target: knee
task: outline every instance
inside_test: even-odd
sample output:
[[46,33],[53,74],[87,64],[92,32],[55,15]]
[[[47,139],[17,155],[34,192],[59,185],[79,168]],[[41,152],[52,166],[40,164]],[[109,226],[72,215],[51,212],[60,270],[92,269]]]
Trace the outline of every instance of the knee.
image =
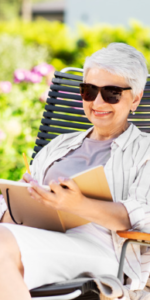
[[0,264],[2,267],[2,264],[8,264],[12,263],[16,265],[16,266],[23,275],[23,267],[21,259],[21,254],[16,240],[12,233],[6,227],[0,226]]

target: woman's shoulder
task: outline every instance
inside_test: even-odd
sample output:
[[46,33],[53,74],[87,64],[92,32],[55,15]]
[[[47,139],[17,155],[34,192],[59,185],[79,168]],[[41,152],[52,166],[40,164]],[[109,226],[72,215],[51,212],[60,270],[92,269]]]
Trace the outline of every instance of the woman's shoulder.
[[147,144],[150,144],[150,133],[143,131],[140,129],[138,129],[140,133],[138,138],[138,142],[140,143],[144,143],[143,142]]
[[148,133],[139,129],[138,128],[139,133],[135,140],[133,142],[132,153],[132,157],[134,157],[134,161],[138,164],[139,167],[143,165],[145,162],[150,160],[150,133]]
[[64,146],[64,147],[69,145],[73,142],[78,143],[78,141],[82,141],[83,138],[82,137],[86,135],[86,132],[76,131],[74,132],[61,134],[59,135],[50,142],[50,143],[46,146],[50,148],[51,147],[58,147],[59,145]]
[[149,133],[145,131],[147,129],[143,127],[144,128],[139,128],[135,125],[132,122],[130,125],[130,131],[129,135],[131,135],[133,140],[134,142],[134,140],[139,143],[141,140],[141,143],[145,141],[147,143],[149,143],[150,141],[150,133]]
[[43,148],[37,155],[37,157],[42,154],[43,155],[45,153],[49,153],[55,151],[55,149],[59,149],[71,147],[72,145],[76,145],[80,143],[82,143],[82,141],[86,136],[88,133],[92,128],[91,128],[86,131],[76,131],[74,132],[61,134],[56,137],[52,140],[45,146]]

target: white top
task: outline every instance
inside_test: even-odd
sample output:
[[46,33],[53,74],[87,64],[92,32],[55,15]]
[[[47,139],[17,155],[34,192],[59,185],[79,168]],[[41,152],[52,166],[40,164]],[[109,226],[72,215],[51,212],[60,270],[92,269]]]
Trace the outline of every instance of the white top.
[[[111,149],[111,156],[104,168],[105,172],[114,202],[120,202],[124,204],[128,212],[132,228],[132,229],[150,232],[150,173],[150,134],[142,132],[135,126],[131,124],[128,129],[112,142]],[[37,154],[33,162],[32,171],[32,176],[41,184],[43,184],[43,179],[49,167],[55,161],[59,159],[70,151],[79,147],[82,143],[84,139],[92,129],[92,127],[85,132],[79,132],[61,135],[54,139]],[[140,253],[140,245],[128,245],[124,267],[124,272],[132,279],[131,288],[132,290],[143,289],[149,276],[150,268],[150,255],[145,254],[146,248],[142,251],[142,256]],[[124,239],[119,237],[115,232],[111,231],[113,243],[118,261],[119,261],[122,246]]]
[[[131,124],[128,129],[112,142],[111,147],[111,155],[104,168],[105,172],[114,202],[121,202],[126,208],[128,212],[132,228],[132,229],[146,232],[150,232],[150,161],[150,135],[142,132],[135,126]],[[85,132],[79,132],[61,135],[54,139],[37,154],[33,162],[32,169],[32,176],[41,184],[50,165],[55,161],[66,155],[70,151],[78,148],[92,129],[91,128]],[[128,245],[124,267],[124,272],[132,279],[131,286],[131,290],[143,289],[149,276],[150,270],[150,250],[146,248],[142,247],[142,254],[141,254],[139,245]],[[122,246],[124,239],[119,237],[115,232],[111,231],[112,238],[116,256],[119,261]]]
[[47,186],[52,179],[57,181],[60,176],[65,178],[69,177],[68,178],[73,176],[79,173],[100,165],[104,166],[110,157],[110,155],[112,139],[102,141],[89,138],[85,138],[81,146],[74,150],[72,150],[64,156],[53,163],[53,164],[47,171],[44,180],[44,184]]

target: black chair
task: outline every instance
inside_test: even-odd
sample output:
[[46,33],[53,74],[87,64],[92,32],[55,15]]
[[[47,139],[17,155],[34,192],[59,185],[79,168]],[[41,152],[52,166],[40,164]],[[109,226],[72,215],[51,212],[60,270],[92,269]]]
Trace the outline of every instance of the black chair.
[[[59,72],[55,72],[55,78],[53,78],[45,107],[45,109],[39,130],[38,136],[32,157],[34,159],[35,155],[48,143],[59,134],[87,130],[91,125],[90,121],[85,116],[82,106],[82,100],[79,91],[79,85],[83,78],[81,73],[83,72],[82,69],[71,68],[67,68]],[[47,300],[72,299],[76,298],[80,300],[84,299],[89,300],[98,300],[99,298],[98,290],[94,281],[89,278],[82,278],[80,279],[76,279],[55,284],[51,284],[36,288],[30,291],[31,297],[40,300]],[[141,103],[136,111],[135,115],[129,114],[128,120],[132,122],[143,131],[150,132],[150,78],[149,76]],[[117,232],[121,237],[128,238],[124,244],[122,251],[118,273],[118,278],[121,279],[123,272],[123,266],[126,248],[129,243],[138,243],[143,245],[149,245],[150,241],[150,234],[134,232]]]

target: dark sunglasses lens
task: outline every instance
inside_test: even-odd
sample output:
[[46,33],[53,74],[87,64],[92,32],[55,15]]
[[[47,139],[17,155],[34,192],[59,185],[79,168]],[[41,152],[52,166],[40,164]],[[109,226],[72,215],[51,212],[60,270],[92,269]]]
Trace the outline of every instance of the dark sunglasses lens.
[[122,89],[118,87],[113,87],[107,86],[109,87],[105,86],[107,87],[102,87],[101,89],[101,93],[103,98],[105,102],[112,104],[114,104],[118,103],[121,97],[122,91]]
[[94,101],[98,93],[98,88],[95,86],[91,84],[81,84],[80,86],[80,90],[81,98],[82,96],[83,100],[88,101]]

